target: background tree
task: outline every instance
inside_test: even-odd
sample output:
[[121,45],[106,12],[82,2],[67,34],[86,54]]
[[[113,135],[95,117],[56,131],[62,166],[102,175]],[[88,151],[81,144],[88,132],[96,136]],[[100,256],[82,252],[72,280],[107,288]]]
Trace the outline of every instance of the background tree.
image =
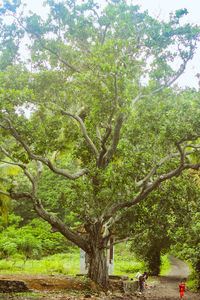
[[[199,192],[200,192],[199,187],[199,171],[193,170],[189,173],[190,180],[196,188],[196,190],[190,186],[187,186],[187,191],[188,199],[184,199],[184,203],[185,211],[182,215],[179,226],[173,233],[174,237],[174,244],[172,248],[179,257],[186,260],[190,262],[195,271],[194,278],[197,288],[200,289],[200,265],[199,246],[200,248],[199,230],[200,226],[199,221],[199,212],[200,214],[199,205],[199,201],[200,197]],[[193,155],[193,159],[198,160],[198,156]]]
[[[124,224],[120,223],[122,238],[124,232],[132,234],[133,238],[131,247],[134,252],[141,259],[146,262],[146,267],[151,275],[159,275],[161,264],[161,256],[175,248],[180,250],[177,245],[177,234],[180,238],[181,248],[183,245],[184,236],[182,242],[179,233],[184,231],[189,233],[192,229],[190,220],[195,211],[196,203],[198,202],[199,194],[199,190],[192,181],[190,173],[186,170],[178,178],[174,178],[166,182],[155,191],[150,194],[145,201],[144,201],[133,211],[126,212],[124,216]],[[181,250],[179,255],[184,251],[185,250]],[[131,225],[131,220],[133,221]]]
[[[193,56],[199,36],[199,28],[188,25],[180,26],[180,18],[188,12],[182,9],[171,16],[169,22],[161,22],[150,17],[147,12],[140,12],[138,6],[129,5],[124,1],[109,3],[102,11],[94,1],[56,3],[50,0],[46,1],[50,11],[47,21],[35,14],[25,16],[19,1],[13,4],[5,0],[1,9],[2,17],[13,17],[17,41],[24,33],[31,38],[30,54],[32,73],[26,67],[18,65],[2,70],[0,80],[1,86],[0,118],[2,163],[10,163],[21,168],[28,182],[28,188],[7,190],[7,195],[16,200],[26,197],[31,201],[37,214],[51,224],[53,228],[86,252],[89,256],[89,278],[108,288],[108,277],[105,252],[114,224],[123,218],[123,211],[131,209],[167,180],[179,175],[186,169],[199,169],[200,163],[190,163],[186,157],[195,150],[198,151],[198,139],[200,135],[199,98],[194,91],[173,91],[170,87],[184,71],[187,63]],[[68,208],[78,215],[87,233],[86,237],[80,236],[74,229],[44,207],[43,199],[39,196],[40,180],[44,167],[66,180],[66,187],[63,187],[63,198]],[[65,153],[66,159],[64,166],[59,166],[52,158],[52,153]],[[27,118],[24,112],[24,106],[32,108],[31,118]],[[2,43],[5,39],[3,30],[1,35]],[[2,48],[2,58],[6,50]]]

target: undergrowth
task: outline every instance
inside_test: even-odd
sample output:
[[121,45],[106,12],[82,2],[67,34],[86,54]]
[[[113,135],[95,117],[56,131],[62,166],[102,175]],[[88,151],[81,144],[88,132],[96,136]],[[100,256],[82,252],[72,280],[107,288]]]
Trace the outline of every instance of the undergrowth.
[[170,272],[171,269],[171,265],[168,257],[168,254],[166,254],[162,256],[161,259],[161,268],[160,275],[165,275]]
[[[19,274],[19,273],[36,274],[48,274],[52,275],[56,274],[73,275],[73,276],[79,273],[79,248],[70,248],[68,252],[60,254],[56,254],[38,259],[32,259],[24,260],[24,257],[19,255],[19,254],[9,258],[0,260],[0,273]],[[144,262],[137,260],[133,252],[130,252],[130,247],[128,243],[124,244],[116,245],[115,249],[114,260],[114,275],[127,275],[133,278],[138,271],[142,273],[146,271]],[[165,255],[162,260],[162,264],[161,273],[163,276],[169,269],[169,263],[167,259],[167,255]]]

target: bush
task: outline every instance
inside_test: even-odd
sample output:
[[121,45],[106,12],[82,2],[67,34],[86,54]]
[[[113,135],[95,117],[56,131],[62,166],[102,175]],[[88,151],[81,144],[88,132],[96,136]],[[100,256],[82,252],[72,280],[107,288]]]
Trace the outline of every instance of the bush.
[[4,257],[10,256],[17,252],[17,245],[14,241],[10,240],[6,241],[5,240],[6,239],[1,240],[0,249],[3,254]]
[[196,272],[193,270],[191,274],[189,276],[187,280],[187,288],[192,291],[197,291],[198,287],[199,287],[198,276],[197,272]]
[[24,235],[21,239],[17,240],[17,250],[21,253],[25,254],[26,258],[38,258],[42,251],[41,242],[33,236],[30,234]]
[[0,251],[2,257],[12,256],[18,253],[24,254],[28,258],[36,258],[40,255],[50,255],[67,251],[71,244],[67,239],[58,232],[54,233],[50,233],[51,226],[46,222],[42,220],[36,219],[32,220],[28,225],[22,227],[21,228],[19,224],[23,218],[12,215],[9,218],[9,226],[5,227],[5,224],[2,223],[2,228],[1,225],[1,218],[0,221]]

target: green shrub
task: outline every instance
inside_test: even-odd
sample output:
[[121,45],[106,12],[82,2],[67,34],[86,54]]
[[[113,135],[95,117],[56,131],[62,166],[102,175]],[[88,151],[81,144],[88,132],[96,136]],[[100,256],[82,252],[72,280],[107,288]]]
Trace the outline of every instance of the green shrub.
[[17,249],[20,253],[25,254],[26,258],[29,258],[33,257],[34,258],[38,258],[42,251],[41,242],[35,238],[35,237],[30,234],[26,234],[28,235],[25,235],[21,238],[17,240]]
[[198,275],[196,271],[195,273],[194,269],[191,274],[189,276],[187,280],[187,289],[188,289],[192,291],[197,291],[199,285],[198,282]]
[[38,219],[34,219],[27,225],[23,227],[23,231],[32,235],[33,236],[41,243],[42,247],[42,254],[45,255],[52,255],[57,253],[66,252],[71,245],[71,244],[62,234],[58,232],[52,233],[50,232],[51,226],[46,222],[42,220]]
[[2,219],[0,217],[0,247],[1,257],[5,257],[19,253],[24,254],[28,257],[36,258],[40,255],[50,255],[67,251],[71,244],[67,239],[58,232],[54,233],[50,233],[51,226],[46,222],[42,220],[36,219],[32,220],[28,225],[21,227],[19,225],[23,218],[11,215],[9,219],[9,226],[5,227],[3,225],[1,226]]
[[10,240],[6,241],[5,240],[6,239],[1,240],[0,244],[0,248],[1,252],[6,258],[6,256],[10,256],[17,252],[17,245],[14,241]]

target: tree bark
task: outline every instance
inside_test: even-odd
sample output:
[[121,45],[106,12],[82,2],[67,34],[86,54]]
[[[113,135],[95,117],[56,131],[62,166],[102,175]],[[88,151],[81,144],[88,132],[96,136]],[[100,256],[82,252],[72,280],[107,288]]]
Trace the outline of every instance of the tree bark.
[[89,278],[104,289],[107,290],[109,287],[109,280],[107,263],[106,250],[105,251],[106,244],[104,244],[107,242],[103,239],[102,234],[102,226],[99,224],[95,224],[90,227],[90,230],[88,243],[90,246],[90,253],[88,253],[89,257],[89,267],[88,274]]
[[107,261],[104,249],[100,249],[96,247],[93,252],[90,256],[89,263],[89,269],[88,274],[89,278],[102,287],[107,290],[109,286],[109,278],[108,274]]
[[158,276],[160,272],[161,262],[161,250],[160,248],[156,248],[156,246],[155,246],[151,248],[150,251],[148,258],[148,267],[150,274],[154,276]]

